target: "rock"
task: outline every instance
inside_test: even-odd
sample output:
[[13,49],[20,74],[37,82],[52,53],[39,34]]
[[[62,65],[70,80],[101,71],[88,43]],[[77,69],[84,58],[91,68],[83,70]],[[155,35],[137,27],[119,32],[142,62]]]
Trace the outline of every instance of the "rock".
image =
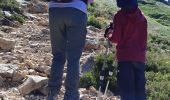
[[28,13],[25,14],[25,15],[28,19],[33,20],[38,19],[38,17],[32,14]]
[[24,95],[28,94],[33,91],[38,89],[46,85],[48,81],[47,77],[35,76],[36,75],[32,76],[34,75],[28,75],[28,77],[26,81],[18,87],[19,90],[22,95]]
[[89,57],[84,60],[86,60],[84,64],[83,63],[81,69],[82,67],[82,73],[84,73],[90,71],[94,66],[94,56],[90,55]]
[[31,13],[47,13],[48,9],[47,4],[39,2],[40,3],[30,3],[32,4],[28,5],[28,9],[30,10],[27,10]]
[[107,90],[106,95],[108,97],[114,96],[114,94],[109,90]]
[[101,31],[101,30],[93,26],[88,26],[87,29],[94,32],[100,33]]
[[44,86],[39,89],[37,90],[44,95],[48,95],[48,88],[46,84],[45,86]]
[[30,48],[40,47],[38,46],[41,44],[37,43],[30,43]]
[[28,71],[29,75],[36,75],[36,71],[33,69],[29,69]]
[[11,78],[15,72],[19,69],[18,66],[10,64],[0,64],[0,74],[2,77],[9,78],[10,77]]
[[0,37],[0,48],[6,50],[10,50],[14,49],[15,45],[15,41],[3,38]]
[[45,26],[45,27],[49,26],[49,23],[47,19],[43,19],[45,20],[41,20],[36,24],[39,26]]
[[80,100],[91,100],[88,94],[83,94],[85,95],[80,95]]
[[30,60],[26,60],[24,63],[24,65],[30,68],[34,68],[35,67],[33,62]]
[[12,78],[12,81],[17,82],[18,82],[24,79],[26,77],[24,76],[20,73],[18,72],[14,72],[14,74]]
[[9,97],[4,93],[0,93],[0,100],[10,100],[6,97]]
[[48,76],[50,73],[51,67],[47,66],[39,66],[35,68],[35,71],[47,74]]
[[3,84],[4,80],[0,75],[0,88]]
[[20,81],[25,77],[21,75],[18,70],[19,69],[18,66],[10,64],[0,64],[0,70],[1,68],[0,73],[0,75],[4,78],[11,78],[13,82],[14,81]]
[[4,15],[7,17],[11,17],[13,15],[8,11],[3,11]]
[[7,26],[2,26],[1,28],[1,32],[2,31],[6,33],[9,33],[13,31],[14,29],[14,28]]
[[3,38],[3,35],[0,30],[0,37]]
[[42,34],[50,34],[50,30],[48,29],[42,29],[41,32],[42,30]]
[[12,55],[5,55],[1,57],[3,58],[1,59],[8,59],[6,60],[10,61],[18,59],[14,56]]
[[0,100],[26,100],[21,96],[20,95],[20,94],[18,90],[19,89],[13,88],[11,89],[10,89],[6,91],[0,91]]
[[98,44],[97,40],[93,39],[94,40],[88,39],[86,39],[85,48],[85,50],[97,50],[99,48],[99,44]]

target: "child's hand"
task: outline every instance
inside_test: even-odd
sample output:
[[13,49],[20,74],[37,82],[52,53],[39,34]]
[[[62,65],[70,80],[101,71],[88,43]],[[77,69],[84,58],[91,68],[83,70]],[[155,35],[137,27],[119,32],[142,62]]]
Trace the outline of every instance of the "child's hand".
[[113,32],[113,23],[109,23],[111,24],[107,27],[109,28],[106,28],[104,36],[106,38],[112,37],[111,36]]

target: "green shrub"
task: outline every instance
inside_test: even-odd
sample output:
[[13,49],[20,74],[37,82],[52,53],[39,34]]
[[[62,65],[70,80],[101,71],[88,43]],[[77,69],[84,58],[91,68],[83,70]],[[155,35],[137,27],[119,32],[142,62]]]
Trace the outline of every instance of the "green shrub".
[[16,20],[22,24],[25,22],[25,17],[24,17],[21,15],[16,15],[14,14],[11,18],[13,19],[11,20]]
[[170,83],[169,85],[170,81],[170,75],[169,73],[165,74],[159,73],[160,72],[156,73],[152,72],[147,72],[146,75],[147,82],[146,85],[147,94],[148,100],[169,100],[170,98]]
[[166,26],[170,26],[170,13],[167,12],[170,12],[170,7],[165,5],[165,4],[162,3],[158,0],[144,0],[146,1],[139,2],[140,7],[145,14],[154,19],[161,24]]
[[[83,87],[86,86],[90,86],[92,82],[94,84],[93,86],[98,89],[100,85],[100,73],[102,69],[103,65],[103,63],[105,56],[103,54],[99,54],[96,58],[95,63],[95,65],[91,72],[89,72],[82,77],[80,83],[82,84],[79,86]],[[105,88],[108,80],[110,81],[109,87],[108,88],[115,93],[117,93],[116,75],[116,67],[114,63],[114,60],[113,61],[114,57],[112,53],[110,54],[106,57],[107,61],[107,66],[103,66],[105,67],[104,74],[105,77],[103,83],[104,84],[102,90],[103,92]],[[109,76],[109,71],[113,71],[113,75],[111,76]],[[95,82],[94,82],[90,79],[94,79]],[[90,85],[87,84],[90,83]],[[114,64],[114,67],[113,65]]]
[[89,88],[91,86],[96,86],[96,81],[94,76],[92,75],[95,74],[91,71],[86,73],[80,78],[80,86],[83,88]]
[[89,15],[94,15],[96,17],[105,17],[107,19],[112,19],[112,14],[118,9],[115,4],[115,1],[113,0],[95,0],[95,4],[93,5],[91,5],[88,7]]
[[152,52],[148,52],[147,55],[146,72],[147,71],[151,71],[155,72],[168,73],[170,72],[170,67],[169,69],[170,64],[170,62],[169,64],[170,59],[168,55],[164,53],[155,52],[151,51]]
[[21,14],[22,12],[22,8],[21,10],[20,6],[18,2],[15,1],[17,0],[0,0],[0,9],[7,11],[13,12],[14,11]]
[[0,15],[1,17],[5,17],[6,18],[10,21],[17,21],[21,23],[22,25],[25,21],[25,18],[23,14],[23,10],[21,8],[20,4],[15,0],[0,0],[0,10],[1,12],[4,11],[8,11],[13,15],[9,17],[8,17],[4,15],[1,13]]
[[88,25],[91,25],[97,28],[101,28],[101,25],[99,21],[93,16],[89,16],[88,19]]

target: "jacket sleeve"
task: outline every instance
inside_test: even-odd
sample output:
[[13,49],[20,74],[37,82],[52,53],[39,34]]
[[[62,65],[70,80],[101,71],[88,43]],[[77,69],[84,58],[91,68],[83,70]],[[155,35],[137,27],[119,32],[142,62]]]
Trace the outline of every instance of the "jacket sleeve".
[[119,43],[120,39],[121,39],[122,27],[120,19],[120,15],[119,17],[118,14],[116,14],[113,20],[114,23],[113,28],[114,29],[111,37],[110,40],[111,41],[114,43],[117,43],[115,44]]

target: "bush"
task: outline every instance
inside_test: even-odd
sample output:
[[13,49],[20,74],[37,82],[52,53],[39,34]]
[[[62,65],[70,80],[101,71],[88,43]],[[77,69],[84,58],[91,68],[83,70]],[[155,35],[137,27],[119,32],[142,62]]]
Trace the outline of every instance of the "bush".
[[[83,87],[85,86],[87,87],[91,86],[93,82],[93,86],[98,89],[100,85],[100,75],[103,65],[103,63],[105,56],[103,54],[99,54],[96,58],[95,63],[95,65],[91,72],[86,73],[83,77],[82,76],[80,80],[81,85],[79,86]],[[109,86],[108,88],[115,93],[117,93],[116,75],[116,67],[114,63],[113,57],[113,54],[112,53],[108,55],[107,58],[107,66],[104,66],[105,67],[104,74],[105,77],[103,82],[102,91],[104,92],[108,79],[110,82]],[[109,76],[109,71],[113,71],[113,75],[111,76]],[[94,81],[91,80],[94,79]],[[114,67],[113,65],[114,64]]]
[[161,0],[146,0],[148,1],[144,0],[146,1],[142,2],[139,3],[140,7],[145,14],[154,19],[161,24],[166,26],[170,26],[170,14],[167,12],[170,12],[169,6],[167,6],[164,4],[159,1]]
[[99,21],[93,16],[89,16],[88,19],[88,25],[91,25],[97,28],[101,28],[101,25]]
[[83,75],[80,79],[80,86],[83,88],[89,88],[91,86],[96,86],[96,83],[94,75],[92,74],[95,74],[91,72],[93,71],[89,72],[88,72]]
[[0,0],[0,9],[5,10],[3,11],[8,11],[13,12],[14,11],[20,14],[22,13],[22,8],[21,10],[20,6],[18,2],[15,1],[17,0]]
[[169,64],[170,59],[169,56],[163,53],[161,53],[150,51],[152,52],[149,52],[148,51],[147,56],[146,71],[149,72],[147,71],[152,71],[157,73],[158,72],[165,73],[169,73],[170,71],[170,67],[169,69],[170,63]]
[[112,16],[113,14],[116,10],[117,9],[115,5],[115,1],[109,0],[96,0],[94,4],[93,5],[89,5],[88,10],[88,25],[92,25],[98,28],[105,28],[110,21],[112,20]]
[[[9,17],[6,16],[2,13],[0,13],[1,18],[2,17],[3,17],[7,18],[5,19],[4,20],[8,19],[8,21],[17,21],[21,23],[22,25],[25,21],[25,18],[23,14],[23,10],[21,8],[20,4],[15,0],[0,0],[0,12],[4,11],[8,11],[13,15]],[[3,21],[3,20],[2,18],[1,21]]]
[[169,100],[170,98],[170,83],[169,85],[170,81],[170,75],[169,73],[165,74],[159,73],[160,72],[156,73],[152,72],[148,72],[147,71],[146,76],[147,81],[146,86],[147,84],[146,88],[147,92],[148,100]]

